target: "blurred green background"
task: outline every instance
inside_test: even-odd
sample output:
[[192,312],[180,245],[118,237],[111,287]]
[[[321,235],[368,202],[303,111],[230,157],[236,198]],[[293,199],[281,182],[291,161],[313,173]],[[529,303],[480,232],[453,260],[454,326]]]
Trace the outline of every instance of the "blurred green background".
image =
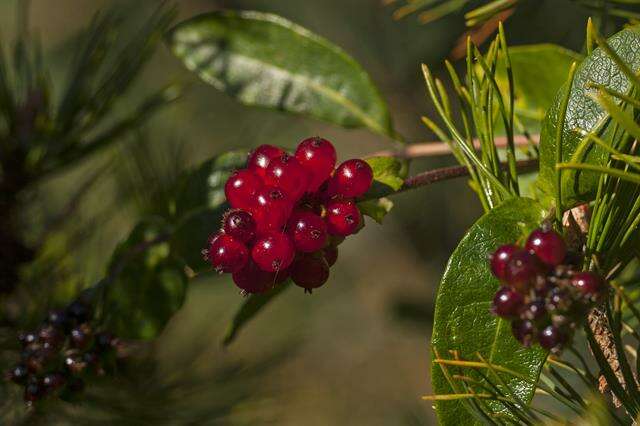
[[[89,407],[61,406],[40,418],[40,423],[89,424],[152,424],[271,424],[297,425],[358,424],[431,424],[436,421],[430,404],[419,399],[429,392],[429,343],[434,294],[447,259],[463,234],[481,213],[481,208],[463,178],[395,197],[396,206],[382,227],[370,221],[366,229],[340,246],[340,258],[327,285],[310,296],[297,288],[290,290],[255,319],[231,346],[223,350],[218,343],[241,298],[229,279],[206,275],[191,282],[186,304],[174,318],[152,350],[157,363],[138,388],[112,387],[117,403],[101,404],[99,394],[91,394]],[[130,100],[170,82],[194,82],[184,98],[155,117],[140,134],[43,184],[27,202],[26,224],[34,228],[59,212],[91,173],[115,157],[115,166],[93,187],[63,231],[72,237],[65,246],[68,268],[82,285],[91,285],[103,275],[110,253],[149,205],[149,191],[171,182],[179,172],[229,148],[250,148],[267,143],[293,148],[303,138],[318,134],[334,142],[342,160],[390,147],[390,141],[363,131],[349,131],[308,119],[243,107],[193,76],[161,45],[130,95]],[[396,22],[391,17],[394,7],[384,7],[380,0],[184,0],[177,2],[180,20],[218,8],[252,9],[277,13],[318,33],[344,48],[368,70],[390,105],[398,130],[413,142],[433,140],[433,136],[420,124],[420,115],[434,116],[424,90],[419,65],[423,62],[436,68],[448,56],[465,30],[463,14],[455,14],[430,25],[420,25],[412,16]],[[30,7],[30,27],[42,40],[54,87],[64,87],[63,76],[74,48],[73,37],[97,11],[118,3],[129,10],[131,28],[141,23],[158,1],[66,0],[32,0]],[[556,42],[580,51],[586,14],[568,0],[524,1],[505,27],[511,43]],[[0,36],[9,41],[15,29],[16,0],[0,0]],[[449,158],[435,158],[414,162],[412,172],[453,163]],[[131,107],[125,100],[117,106],[124,111]]]

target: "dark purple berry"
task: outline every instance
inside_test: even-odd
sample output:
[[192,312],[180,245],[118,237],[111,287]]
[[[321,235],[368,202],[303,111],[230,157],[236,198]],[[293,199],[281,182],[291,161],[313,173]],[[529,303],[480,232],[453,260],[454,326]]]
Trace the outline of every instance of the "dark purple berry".
[[25,347],[37,341],[38,337],[36,333],[30,332],[21,332],[18,336],[18,338],[21,344]]
[[84,349],[88,346],[92,339],[92,335],[90,327],[86,323],[72,329],[69,334],[70,341],[72,346],[79,349]]
[[509,260],[512,254],[518,250],[518,246],[510,244],[500,246],[492,255],[491,258],[491,268],[493,275],[497,278],[502,281],[506,280],[506,271]]
[[535,321],[541,319],[546,315],[546,311],[545,304],[544,300],[535,300],[525,305],[522,311],[521,316],[526,319]]
[[291,277],[293,282],[299,286],[310,292],[312,290],[320,287],[326,283],[329,277],[330,270],[326,261],[322,255],[302,255],[297,257],[291,268]]
[[42,380],[42,383],[47,392],[53,392],[62,387],[66,382],[66,377],[63,373],[56,372],[50,373],[45,375]]
[[566,245],[562,237],[557,233],[551,229],[548,230],[538,229],[532,232],[529,237],[525,246],[525,249],[534,254],[545,264],[551,266],[556,266],[562,263],[566,255]]
[[533,342],[535,335],[535,326],[533,322],[529,320],[517,320],[512,323],[512,332],[514,337],[523,345],[527,347],[531,346]]
[[318,250],[325,246],[328,238],[327,227],[323,219],[319,216],[311,212],[303,210],[296,210],[292,215],[288,223],[287,230],[297,250],[301,252],[310,253]]
[[7,378],[15,383],[20,384],[24,384],[29,374],[28,368],[22,364],[18,364],[11,369],[7,373]]
[[605,284],[602,278],[598,274],[591,272],[579,272],[574,275],[571,279],[571,285],[576,288],[579,289],[582,294],[588,297],[593,297],[597,298],[604,292]]
[[542,348],[549,350],[555,351],[559,350],[566,340],[564,333],[558,328],[552,325],[546,327],[539,333],[538,338],[539,343]]
[[244,243],[247,243],[254,239],[256,235],[256,224],[252,216],[249,212],[238,209],[227,211],[223,220],[223,230],[225,234],[235,238]]
[[523,296],[519,293],[508,287],[501,287],[494,296],[493,303],[493,312],[497,315],[504,318],[512,318],[517,316],[523,304],[524,300]]
[[267,272],[275,272],[282,271],[288,268],[291,264],[294,258],[295,252],[294,246],[290,238],[285,234],[272,232],[258,239],[252,249],[252,258],[259,268]]
[[512,253],[507,265],[505,273],[505,281],[515,289],[523,293],[527,292],[533,283],[538,273],[542,271],[537,257],[525,250],[518,250]]
[[313,137],[308,139],[303,140],[298,146],[295,153],[295,157],[301,165],[307,169],[311,177],[308,189],[311,192],[316,191],[330,176],[334,169],[337,157],[336,150],[330,142],[320,137]]
[[230,235],[220,234],[212,239],[211,243],[208,249],[208,257],[209,261],[216,271],[223,273],[232,273],[243,268],[247,262],[249,257],[249,253],[245,244]]

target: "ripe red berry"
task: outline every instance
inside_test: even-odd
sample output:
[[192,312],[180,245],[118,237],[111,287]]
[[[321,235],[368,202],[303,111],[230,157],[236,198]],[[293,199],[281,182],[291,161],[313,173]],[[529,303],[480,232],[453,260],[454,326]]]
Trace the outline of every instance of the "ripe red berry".
[[276,274],[267,272],[262,270],[251,259],[245,266],[245,267],[238,271],[233,273],[232,278],[237,287],[249,294],[255,294],[265,292],[275,285],[283,281],[288,276],[286,271],[282,271]]
[[535,326],[533,322],[529,320],[517,320],[512,323],[512,332],[514,337],[523,345],[527,347],[531,346],[535,337]]
[[508,287],[501,287],[496,293],[493,300],[493,312],[497,315],[504,318],[512,318],[517,316],[522,306],[524,299],[521,294]]
[[281,231],[286,223],[293,207],[292,203],[282,190],[278,188],[270,186],[264,186],[256,195],[255,201],[250,211],[255,222],[258,235],[271,231]]
[[260,177],[250,170],[244,169],[236,171],[230,176],[225,184],[225,195],[228,202],[233,208],[248,209],[254,204],[255,195],[263,185]]
[[541,270],[538,258],[524,249],[513,252],[512,254],[506,268],[505,275],[506,282],[515,289],[521,292],[526,293],[529,289],[537,275]]
[[290,239],[286,234],[271,232],[258,239],[252,249],[252,257],[258,267],[264,271],[271,272],[283,271],[289,267],[294,259],[295,251],[293,244]]
[[292,215],[288,223],[287,230],[292,239],[296,249],[299,251],[307,253],[315,252],[325,246],[328,236],[327,231],[327,227],[323,219],[319,216],[309,211],[301,210],[296,210]]
[[571,285],[576,288],[580,290],[583,295],[590,297],[597,297],[602,294],[604,287],[604,282],[601,277],[597,274],[592,272],[579,272],[574,275],[571,280]]
[[323,251],[325,259],[326,260],[329,267],[333,266],[336,262],[338,257],[338,248],[332,245],[331,245],[327,247],[323,250]]
[[243,210],[238,209],[234,210],[231,210],[226,213],[223,220],[223,229],[224,233],[237,239],[245,243],[249,242],[255,238],[256,232],[256,224],[251,214]]
[[297,257],[291,268],[291,277],[294,283],[299,286],[310,292],[312,289],[319,288],[328,281],[330,271],[329,266],[323,256],[319,255],[302,255]]
[[359,228],[362,218],[359,210],[353,201],[345,200],[335,200],[330,202],[327,206],[326,219],[327,227],[329,234],[341,236],[347,236],[356,232]]
[[265,179],[265,183],[281,189],[292,201],[296,201],[307,191],[309,184],[309,173],[298,161],[295,157],[285,153],[285,154],[271,160],[269,166],[266,171]]
[[549,325],[540,332],[538,336],[538,340],[541,347],[548,350],[558,350],[566,341],[566,337],[564,333],[558,328],[552,325]]
[[211,243],[208,250],[208,257],[211,264],[219,273],[231,273],[240,270],[247,262],[249,255],[247,247],[239,240],[231,236],[223,234],[220,234],[212,239]]
[[263,178],[265,177],[267,169],[271,160],[285,154],[285,151],[272,145],[262,145],[258,147],[249,155],[247,163],[247,168],[252,171],[257,175]]
[[543,263],[552,266],[556,266],[562,263],[566,255],[566,245],[562,237],[557,233],[551,229],[548,230],[538,229],[532,232],[529,237],[525,246],[525,249],[536,255]]
[[497,278],[504,281],[506,278],[506,273],[507,265],[511,256],[514,252],[518,250],[518,246],[511,244],[506,244],[508,245],[503,245],[497,248],[495,252],[492,254],[490,264],[493,275]]
[[373,171],[367,162],[359,159],[353,159],[343,162],[336,170],[334,175],[330,180],[328,192],[332,196],[336,195],[349,198],[359,197],[365,194],[371,186],[373,179]]
[[330,176],[334,169],[337,157],[336,150],[330,142],[320,137],[313,137],[304,140],[299,144],[295,153],[296,158],[302,166],[306,168],[311,176],[308,188],[310,192],[316,191]]

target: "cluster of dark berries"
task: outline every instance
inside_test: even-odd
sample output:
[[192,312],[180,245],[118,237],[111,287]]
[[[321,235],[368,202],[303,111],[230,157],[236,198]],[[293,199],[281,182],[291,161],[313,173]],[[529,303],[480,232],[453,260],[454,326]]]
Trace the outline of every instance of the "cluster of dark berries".
[[492,310],[495,314],[511,321],[513,336],[526,347],[538,342],[545,349],[557,352],[570,342],[577,324],[583,321],[590,308],[605,295],[607,286],[604,280],[598,274],[591,272],[582,272],[568,261],[567,248],[563,238],[547,225],[530,233],[524,248],[514,245],[504,245],[498,248],[491,257],[491,271],[503,284],[494,297]]
[[48,396],[58,396],[64,399],[69,399],[84,389],[84,378],[89,374],[104,375],[104,367],[115,354],[118,341],[114,336],[106,332],[95,333],[89,322],[92,310],[84,303],[76,301],[63,310],[51,311],[45,320],[35,331],[21,333],[18,337],[22,348],[20,362],[6,373],[6,378],[24,387],[24,399],[29,405]]
[[207,249],[203,251],[205,258],[219,273],[232,273],[234,283],[246,293],[261,293],[291,277],[294,283],[308,291],[321,286],[328,280],[330,267],[337,261],[337,246],[349,235],[356,233],[363,226],[363,219],[355,201],[369,190],[373,179],[373,171],[365,161],[358,159],[347,160],[336,168],[336,150],[330,142],[317,136],[301,141],[293,156],[276,146],[261,145],[249,155],[246,168],[234,172],[225,184],[225,195],[232,208],[225,214],[221,230],[210,238]]

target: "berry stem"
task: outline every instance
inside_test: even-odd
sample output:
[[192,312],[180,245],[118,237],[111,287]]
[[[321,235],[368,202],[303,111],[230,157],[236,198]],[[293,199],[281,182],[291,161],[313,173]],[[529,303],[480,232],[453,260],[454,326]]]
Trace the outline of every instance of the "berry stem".
[[[382,156],[390,156],[407,159],[449,155],[452,153],[448,143],[437,141],[432,142],[424,142],[406,145],[397,150],[382,150],[367,155],[363,158],[368,158]],[[514,140],[515,146],[526,146],[531,143],[538,144],[539,140],[539,135],[533,135],[529,136],[521,135],[515,135]],[[508,141],[506,137],[496,137],[494,141],[496,148],[503,148],[507,146]],[[480,149],[480,140],[475,138],[473,142],[476,149]]]

